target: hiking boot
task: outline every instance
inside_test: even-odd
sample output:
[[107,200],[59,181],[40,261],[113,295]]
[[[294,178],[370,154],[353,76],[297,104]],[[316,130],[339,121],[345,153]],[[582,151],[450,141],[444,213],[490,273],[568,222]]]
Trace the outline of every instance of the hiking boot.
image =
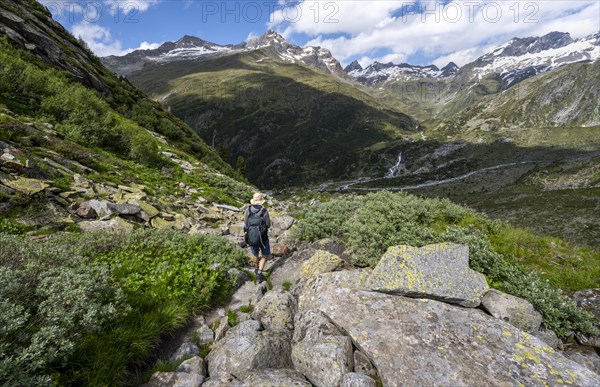
[[258,271],[256,275],[257,281],[258,285],[259,284],[263,282],[264,282],[264,278],[262,273],[258,273]]

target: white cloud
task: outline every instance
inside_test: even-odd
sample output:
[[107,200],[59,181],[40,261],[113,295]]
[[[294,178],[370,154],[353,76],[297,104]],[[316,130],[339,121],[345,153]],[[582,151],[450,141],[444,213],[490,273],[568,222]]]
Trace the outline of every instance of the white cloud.
[[121,56],[136,50],[157,49],[162,43],[151,43],[144,41],[136,48],[123,49],[121,41],[113,39],[108,28],[106,28],[95,23],[90,23],[87,20],[72,26],[72,33],[75,37],[83,39],[91,50],[99,57],[114,55]]
[[[440,0],[402,1],[368,1],[362,0],[328,3],[320,1],[304,0],[298,4],[273,12],[270,26],[282,30],[288,37],[299,32],[314,37],[306,44],[327,47],[342,63],[352,56],[361,56],[361,65],[364,58],[372,57],[374,53],[383,51],[389,53],[379,59],[395,58],[409,58],[417,53],[436,59],[432,62],[439,65],[447,59],[463,65],[483,54],[487,49],[501,44],[514,37],[538,36],[553,31],[570,32],[574,38],[585,36],[598,31],[600,23],[600,3],[596,0],[510,1],[475,0],[453,0],[444,6]],[[402,9],[412,11],[403,16],[399,16]],[[326,9],[325,4],[336,4]]]
[[143,41],[138,48],[132,49],[131,50],[131,51],[140,50],[148,50],[157,49],[159,46],[160,48],[161,43],[151,43],[144,41]]
[[112,39],[110,32],[108,29],[97,24],[84,21],[72,26],[72,33],[75,37],[83,39],[91,50],[98,56],[119,55],[123,52],[120,41]]
[[160,2],[162,0],[128,0],[126,1],[104,0],[104,3],[109,6],[113,15],[116,10],[117,5],[120,12],[124,12],[133,16],[134,13],[147,11],[151,6]]
[[253,39],[256,39],[260,37],[260,35],[255,33],[255,31],[254,33],[253,31],[249,33],[245,41],[247,42]]

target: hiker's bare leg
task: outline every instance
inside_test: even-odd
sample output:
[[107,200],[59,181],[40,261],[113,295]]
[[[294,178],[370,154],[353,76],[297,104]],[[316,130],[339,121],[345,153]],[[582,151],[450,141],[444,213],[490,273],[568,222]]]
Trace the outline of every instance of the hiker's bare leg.
[[261,255],[261,258],[258,264],[258,268],[260,272],[261,271],[263,270],[267,260],[267,259],[268,258],[263,255]]

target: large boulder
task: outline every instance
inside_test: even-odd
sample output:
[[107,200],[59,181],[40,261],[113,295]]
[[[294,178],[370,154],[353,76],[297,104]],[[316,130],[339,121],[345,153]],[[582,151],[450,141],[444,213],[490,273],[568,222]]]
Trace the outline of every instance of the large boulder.
[[294,327],[294,317],[296,309],[296,300],[290,293],[276,290],[265,293],[265,295],[256,306],[253,315],[254,319],[259,320],[265,329],[269,331],[281,333],[291,337]]
[[342,259],[335,255],[326,251],[321,250],[317,250],[310,259],[302,264],[301,273],[301,278],[305,279],[320,274],[334,271],[342,267],[344,262],[343,263]]
[[560,385],[564,383],[585,386],[597,386],[598,375],[558,353],[538,339],[501,320],[495,319],[478,309],[460,307],[433,300],[415,299],[337,286],[324,275],[305,286],[308,294],[300,294],[300,305],[315,306],[332,322],[351,337],[355,345],[373,362],[384,385],[389,386],[412,385],[437,385],[468,386],[485,384],[492,385]]
[[248,320],[237,325],[229,330],[223,339],[215,343],[207,358],[209,375],[218,375],[223,372],[228,373],[241,380],[245,379],[253,370],[271,368],[278,369],[291,367],[291,345],[288,337],[273,332],[261,330],[260,322],[253,320]]
[[311,385],[301,373],[291,369],[265,369],[263,370],[258,370],[250,372],[246,378],[242,381],[236,381],[231,384],[232,387],[253,387],[257,386],[264,387],[311,387]]
[[294,344],[292,350],[292,359],[295,369],[299,371],[307,377],[314,386],[321,387],[336,386],[340,384],[344,375],[353,370],[353,353],[352,342],[350,338],[345,336],[340,335],[327,337],[317,341],[311,341],[305,340],[301,342]]
[[428,298],[457,304],[467,307],[477,307],[488,288],[486,280],[483,274],[476,272],[469,267],[469,255],[468,246],[448,243],[442,243],[417,248],[409,246],[394,246],[389,248],[375,268],[367,283],[368,288],[376,291],[419,298]]
[[326,387],[339,385],[344,375],[354,370],[353,358],[353,349],[351,339],[343,335],[320,311],[309,309],[297,315],[292,348],[292,360],[295,368],[307,377],[313,385]]
[[536,333],[539,329],[543,320],[542,316],[529,301],[504,293],[494,289],[490,289],[484,296],[481,302],[483,307],[495,318],[501,319],[522,330],[529,333]]

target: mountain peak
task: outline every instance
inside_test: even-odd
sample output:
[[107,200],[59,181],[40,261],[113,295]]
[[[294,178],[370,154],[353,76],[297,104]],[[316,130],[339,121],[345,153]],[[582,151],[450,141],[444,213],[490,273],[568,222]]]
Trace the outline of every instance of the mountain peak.
[[552,49],[560,48],[568,45],[574,42],[569,33],[554,31],[540,37],[513,38],[508,42],[506,44],[502,45],[492,52],[492,55],[505,57],[510,56],[521,56],[527,54],[533,54]]
[[344,70],[346,73],[350,73],[352,71],[362,71],[363,69],[359,62],[356,60],[354,60],[354,61],[344,68]]

